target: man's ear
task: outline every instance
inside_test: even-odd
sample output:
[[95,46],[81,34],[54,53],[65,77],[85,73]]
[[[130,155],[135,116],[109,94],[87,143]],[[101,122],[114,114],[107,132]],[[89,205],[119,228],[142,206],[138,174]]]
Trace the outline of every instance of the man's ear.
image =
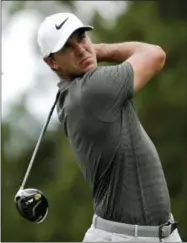
[[57,66],[55,59],[51,57],[44,57],[43,60],[53,69],[57,69],[58,67],[57,68],[58,64]]

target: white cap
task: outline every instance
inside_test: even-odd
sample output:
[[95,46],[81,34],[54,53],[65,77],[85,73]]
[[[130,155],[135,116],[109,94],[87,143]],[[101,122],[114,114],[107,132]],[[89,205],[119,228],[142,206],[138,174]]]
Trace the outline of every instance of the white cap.
[[64,45],[73,32],[78,29],[83,28],[87,30],[91,30],[94,28],[91,26],[87,25],[83,25],[83,24],[80,19],[77,18],[74,14],[68,13],[58,13],[45,18],[45,19],[41,24],[38,31],[38,35],[37,39],[40,50],[43,56],[43,57],[47,56],[51,53],[54,53],[60,50]]

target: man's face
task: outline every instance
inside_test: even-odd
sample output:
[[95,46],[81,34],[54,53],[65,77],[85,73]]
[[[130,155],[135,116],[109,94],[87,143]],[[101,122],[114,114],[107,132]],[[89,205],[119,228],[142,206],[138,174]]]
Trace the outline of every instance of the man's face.
[[96,55],[94,48],[88,36],[86,35],[85,30],[78,30],[72,34],[62,49],[56,53],[53,54],[52,59],[49,65],[58,72],[60,72],[64,78],[70,79],[75,76],[83,74],[93,69],[97,66],[97,62]]

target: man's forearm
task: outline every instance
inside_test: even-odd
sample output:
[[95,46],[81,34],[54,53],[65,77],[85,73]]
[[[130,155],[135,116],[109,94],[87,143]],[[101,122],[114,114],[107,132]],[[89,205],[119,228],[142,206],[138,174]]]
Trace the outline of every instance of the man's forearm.
[[122,42],[124,43],[104,44],[106,43],[96,44],[94,45],[96,52],[98,62],[113,62],[120,63],[124,61],[134,54],[138,52],[147,52],[147,51],[156,47],[158,46],[140,42]]

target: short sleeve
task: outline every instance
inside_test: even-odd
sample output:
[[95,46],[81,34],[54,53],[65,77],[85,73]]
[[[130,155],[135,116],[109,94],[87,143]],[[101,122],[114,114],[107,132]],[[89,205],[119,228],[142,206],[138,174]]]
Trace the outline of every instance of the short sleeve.
[[95,69],[92,73],[85,77],[85,79],[82,84],[83,100],[84,104],[86,101],[86,106],[90,108],[93,112],[101,117],[103,113],[105,117],[107,113],[110,116],[118,111],[125,103],[125,102],[133,97],[133,78],[134,80],[133,68],[129,62],[126,61],[118,65],[108,66],[102,66]]

